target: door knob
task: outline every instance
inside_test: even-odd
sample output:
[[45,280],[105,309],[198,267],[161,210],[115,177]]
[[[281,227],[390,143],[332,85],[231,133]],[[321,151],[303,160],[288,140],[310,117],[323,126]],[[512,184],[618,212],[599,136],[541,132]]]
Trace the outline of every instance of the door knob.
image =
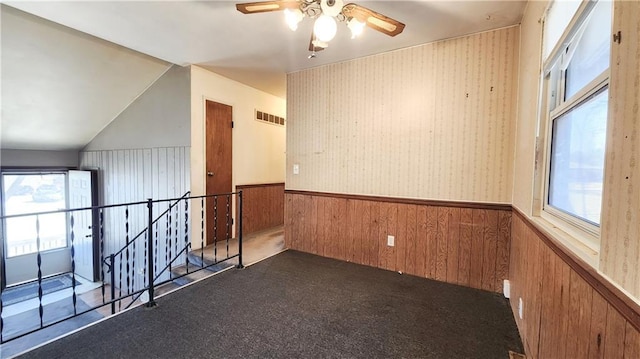
[[211,176],[210,177],[214,175],[214,173],[210,171],[208,173],[207,171],[207,176]]

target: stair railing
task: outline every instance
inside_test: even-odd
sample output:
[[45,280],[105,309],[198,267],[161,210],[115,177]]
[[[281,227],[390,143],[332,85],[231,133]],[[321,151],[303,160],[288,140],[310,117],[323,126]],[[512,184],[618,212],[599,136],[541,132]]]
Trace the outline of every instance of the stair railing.
[[[137,202],[54,211],[0,217],[2,221],[11,217],[35,216],[37,237],[38,297],[39,324],[33,329],[29,329],[9,338],[2,335],[5,327],[2,295],[4,283],[0,286],[0,344],[17,339],[72,318],[88,313],[105,306],[111,306],[111,312],[115,313],[115,305],[128,297],[132,299],[127,308],[145,292],[149,295],[145,305],[151,307],[155,306],[155,290],[158,286],[238,257],[237,268],[243,268],[242,249],[242,191],[232,193],[209,195],[191,197],[189,192],[179,198],[162,200],[149,199],[145,202]],[[67,213],[70,220],[69,232],[71,255],[71,273],[73,277],[72,292],[73,314],[60,319],[47,321],[43,320],[43,314],[46,308],[43,304],[42,271],[42,250],[40,246],[40,227],[39,220],[42,216],[55,213]],[[74,214],[80,211],[97,211],[99,223],[99,246],[101,269],[100,277],[102,281],[102,302],[87,309],[78,309],[75,274],[74,238],[78,228],[74,228]],[[145,253],[146,264],[144,271],[146,281],[140,290],[128,290],[116,297],[115,263],[117,258],[122,257],[123,253],[127,254],[127,283],[133,285],[129,280],[130,273],[128,249],[131,245],[133,252],[133,271],[135,271],[135,242],[146,233]],[[105,210],[124,208],[126,245],[105,257]],[[192,242],[189,237],[189,205],[190,201],[199,201],[201,209],[200,214],[200,228],[201,264],[190,269],[188,255]],[[175,235],[176,254],[167,255],[165,265],[159,264],[159,220],[170,215],[175,210],[176,227],[172,227],[173,217],[167,220],[166,236]],[[146,227],[131,240],[128,239],[129,227],[129,207],[147,205]],[[231,212],[232,196],[237,196],[238,232],[238,251],[234,254],[230,253],[231,228],[233,224]],[[212,253],[214,260],[208,264],[204,262],[205,242],[205,218],[213,221],[214,232],[206,235],[213,243]],[[171,273],[171,266],[184,254],[185,260],[186,272],[179,275],[169,275],[167,279],[161,279],[168,269]],[[184,231],[184,245],[179,251],[177,246],[179,226],[177,208],[182,202],[184,210],[184,221],[180,224]],[[106,300],[104,267],[110,274],[111,297]],[[167,209],[154,219],[154,206],[164,202],[171,203]],[[218,216],[218,198],[226,199],[224,216]],[[218,238],[218,224],[226,228],[223,241]],[[226,256],[217,256],[223,249],[218,250],[219,243],[226,247]],[[208,205],[211,212],[204,211]],[[123,267],[119,269],[122,277]]]

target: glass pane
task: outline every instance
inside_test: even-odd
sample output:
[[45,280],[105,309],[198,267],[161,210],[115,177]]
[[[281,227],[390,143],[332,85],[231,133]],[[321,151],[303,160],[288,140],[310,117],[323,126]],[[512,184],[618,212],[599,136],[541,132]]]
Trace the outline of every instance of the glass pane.
[[608,97],[608,88],[589,99],[553,121],[550,180],[549,184],[549,204],[554,207],[574,216],[588,221],[596,225],[600,223],[605,146]]
[[[5,214],[9,215],[53,211],[66,208],[65,174],[3,174],[3,193]],[[23,216],[25,217],[9,218],[5,220],[7,257],[35,253],[38,249],[37,243],[36,216]],[[56,213],[39,216],[40,251],[66,247],[67,243],[66,224],[66,213]]]
[[575,50],[567,68],[566,75],[566,81],[565,100],[569,99],[609,67],[610,52],[611,26],[612,17],[611,8],[611,2],[607,1],[599,1],[593,10],[585,26],[584,32],[581,37],[576,43],[571,45]]

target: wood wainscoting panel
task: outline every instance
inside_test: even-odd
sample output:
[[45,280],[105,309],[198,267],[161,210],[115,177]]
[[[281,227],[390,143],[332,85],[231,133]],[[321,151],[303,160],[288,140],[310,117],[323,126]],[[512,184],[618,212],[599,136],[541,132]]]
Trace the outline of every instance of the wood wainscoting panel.
[[[509,274],[509,252],[511,236],[511,209],[496,204],[460,203],[395,199],[295,191],[285,191],[285,240],[287,248],[385,269],[496,292],[502,291],[502,284]],[[388,235],[394,236],[395,246],[387,246]]]
[[236,185],[236,191],[242,190],[243,196],[243,233],[247,234],[284,224],[284,183],[272,183],[270,184]]
[[[511,305],[527,355],[532,358],[640,358],[640,335],[637,314],[640,307],[609,284],[594,270],[590,270],[587,264],[581,263],[537,229],[533,223],[516,209],[511,219],[512,224],[509,275],[511,290]],[[522,299],[522,319],[519,315],[519,304]]]

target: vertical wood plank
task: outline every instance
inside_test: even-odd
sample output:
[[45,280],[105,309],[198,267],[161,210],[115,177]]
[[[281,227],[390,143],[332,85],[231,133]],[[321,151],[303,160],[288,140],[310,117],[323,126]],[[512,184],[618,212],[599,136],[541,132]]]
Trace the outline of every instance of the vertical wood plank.
[[379,244],[379,267],[384,269],[391,270],[395,270],[395,246],[391,247],[387,245],[387,235],[397,235],[397,213],[398,205],[394,203],[386,203],[381,204],[380,225],[381,230],[379,234],[380,239]]
[[449,230],[448,223],[449,208],[443,207],[437,207],[437,247],[436,268],[435,279],[442,281],[446,281],[447,277],[447,234]]
[[347,209],[348,205],[348,200],[343,198],[332,198],[333,206],[333,219],[331,223],[332,237],[336,251],[334,255],[336,259],[347,260],[347,239],[345,235],[347,232],[347,226],[349,218]]
[[362,235],[360,243],[362,250],[362,259],[361,263],[365,265],[371,265],[372,241],[373,236],[371,232],[373,227],[372,225],[371,208],[371,201],[362,201],[360,204],[362,216]]
[[[370,223],[369,252],[369,265],[377,267],[379,264],[379,233],[386,231],[386,224],[382,225],[380,216],[382,211],[381,207],[380,202],[369,202],[370,206]],[[384,227],[384,229],[380,228]]]
[[556,314],[559,318],[559,322],[556,343],[559,343],[556,347],[556,355],[553,357],[561,358],[565,358],[567,351],[567,339],[570,334],[568,329],[569,325],[570,289],[571,284],[570,280],[572,272],[568,265],[558,258],[556,264],[556,279],[560,282],[556,287],[558,292],[553,296],[559,300]]
[[460,212],[460,235],[458,259],[458,285],[469,286],[470,280],[470,270],[471,250],[473,219],[473,213],[472,209],[466,208],[462,208]]
[[319,222],[319,202],[316,196],[311,196],[310,206],[311,210],[310,217],[310,226],[311,232],[308,241],[305,246],[308,252],[314,253],[318,254]]
[[458,263],[460,236],[460,208],[448,208],[448,228],[446,236],[447,240],[447,282],[456,284],[458,281]]
[[626,327],[626,321],[622,315],[614,308],[609,304],[607,304],[607,315],[605,335],[603,339],[603,358],[622,358],[624,354],[625,333]]
[[511,222],[512,216],[510,211],[498,211],[498,233],[496,247],[496,280],[494,289],[499,292],[503,290],[503,281],[509,278],[509,263],[510,251],[511,229]]
[[473,209],[473,220],[472,235],[471,248],[470,271],[470,286],[473,288],[482,288],[483,268],[482,269],[483,261],[484,228],[486,220],[486,210],[478,209]]
[[568,324],[567,357],[576,358],[587,358],[589,347],[588,341],[590,332],[589,326],[591,321],[592,293],[592,288],[572,269],[570,277],[570,298]]
[[418,206],[414,205],[409,205],[407,209],[406,243],[405,252],[405,260],[406,266],[405,271],[410,274],[415,275],[419,275],[416,266],[416,249],[417,217]]
[[599,359],[604,358],[604,350],[603,341],[606,335],[608,303],[597,291],[591,289],[592,293],[592,301],[591,316],[590,331],[588,343],[589,345],[588,358]]
[[427,270],[426,277],[428,278],[435,279],[437,270],[438,246],[437,234],[438,230],[438,211],[437,207],[431,206],[427,206],[426,217],[426,222],[427,228],[426,232],[427,238],[427,254],[426,258]]
[[550,249],[545,246],[542,252],[542,277],[541,298],[540,321],[540,335],[538,355],[541,358],[548,358],[553,356],[552,352],[554,345],[553,329],[557,325],[556,316],[554,312],[554,295],[556,282],[555,281],[555,255]]
[[630,358],[628,359],[635,358],[640,358],[640,334],[631,324],[627,322],[625,331],[624,352],[624,358]]
[[483,258],[482,267],[482,289],[491,291],[495,290],[496,276],[495,266],[496,262],[496,254],[497,248],[496,243],[498,223],[498,216],[497,211],[487,210],[486,213],[486,220],[484,228]]
[[407,219],[408,205],[404,204],[397,204],[397,210],[396,223],[397,223],[395,243],[395,265],[394,270],[396,271],[407,272],[406,267],[406,253],[408,245],[407,240]]
[[429,264],[427,260],[428,256],[427,212],[427,206],[418,206],[417,209],[416,240],[416,275],[423,277],[429,277]]
[[347,211],[348,215],[347,226],[343,229],[348,233],[347,246],[347,261],[359,263],[355,261],[356,256],[356,251],[360,249],[358,249],[356,243],[358,240],[358,236],[361,231],[361,219],[360,214],[358,210],[358,200],[348,200],[348,209]]

